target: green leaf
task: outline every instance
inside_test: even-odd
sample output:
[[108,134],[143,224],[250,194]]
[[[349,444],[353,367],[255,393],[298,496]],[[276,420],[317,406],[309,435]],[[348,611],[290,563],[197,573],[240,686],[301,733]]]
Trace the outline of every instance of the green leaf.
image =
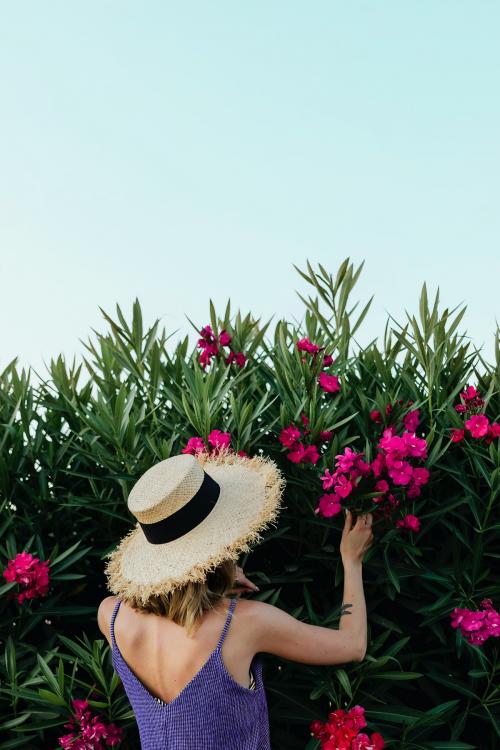
[[419,718],[423,715],[421,711],[404,706],[386,706],[382,709],[366,709],[366,715],[371,720],[377,722],[381,721],[391,723],[398,724],[411,723]]
[[345,670],[341,669],[335,669],[335,675],[337,678],[343,689],[352,700],[352,690],[349,678]]
[[39,689],[38,693],[40,697],[52,704],[63,706],[66,704],[64,698],[57,694],[51,691],[44,689]]
[[378,673],[374,672],[371,676],[371,679],[378,679],[394,681],[402,681],[418,679],[424,675],[422,673],[414,672],[382,672]]

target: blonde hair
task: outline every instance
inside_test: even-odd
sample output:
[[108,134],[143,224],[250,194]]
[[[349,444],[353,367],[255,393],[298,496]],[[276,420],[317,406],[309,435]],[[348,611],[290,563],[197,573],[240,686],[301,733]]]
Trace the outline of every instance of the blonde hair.
[[173,589],[168,592],[150,595],[145,603],[137,596],[121,597],[135,610],[165,616],[172,621],[185,627],[189,638],[196,632],[206,612],[215,608],[224,597],[228,591],[234,587],[236,575],[236,561],[229,558],[208,573],[206,579],[201,582],[188,582],[181,587]]

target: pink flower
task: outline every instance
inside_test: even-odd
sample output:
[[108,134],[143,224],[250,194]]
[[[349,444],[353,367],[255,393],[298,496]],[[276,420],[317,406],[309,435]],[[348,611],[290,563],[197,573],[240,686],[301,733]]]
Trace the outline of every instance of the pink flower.
[[[358,476],[367,477],[371,470],[371,466],[364,461],[360,457],[356,462],[356,466],[351,472],[351,478],[353,479]],[[361,452],[359,455],[363,455]]]
[[465,423],[465,427],[469,430],[473,438],[479,438],[483,437],[487,434],[488,430],[489,422],[488,418],[484,415],[474,415],[468,419]]
[[317,354],[320,350],[318,346],[314,344],[307,338],[304,338],[297,341],[297,349],[300,351],[305,351],[311,354]]
[[463,441],[465,437],[465,430],[463,429],[453,429],[452,431],[451,440],[452,442],[457,443]]
[[331,365],[334,361],[331,355],[325,354],[323,358],[323,367],[327,367]]
[[200,332],[201,336],[197,343],[198,348],[203,349],[206,356],[210,355],[217,355],[219,350],[218,349],[217,342],[215,336],[211,327],[207,326],[202,328]]
[[455,608],[450,614],[451,620],[451,626],[454,628],[460,628],[462,634],[471,645],[481,645],[490,637],[500,637],[500,615],[493,607],[491,599],[483,599],[480,604],[483,609],[475,611],[468,609]]
[[21,605],[23,601],[44,596],[48,593],[49,587],[49,560],[42,561],[37,557],[33,557],[29,552],[24,552],[18,553],[14,559],[8,561],[7,566],[3,572],[3,575],[7,582],[15,582],[19,584],[22,590],[14,596]]
[[200,333],[202,338],[199,341],[199,346],[204,346],[205,342],[212,343],[215,341],[215,336],[212,327],[208,325],[201,329]]
[[[218,346],[225,347],[230,345],[232,338],[226,330],[222,330],[218,338],[215,335],[211,326],[208,325],[200,330],[201,337],[198,341],[197,346],[202,349],[198,360],[200,365],[204,369],[211,363],[212,359],[223,355]],[[225,359],[226,364],[230,365],[234,362],[241,368],[246,364],[246,357],[243,352],[238,352],[230,351],[228,356]]]
[[291,462],[296,463],[303,463],[305,451],[305,447],[301,442],[294,444],[293,450],[288,453],[287,457]]
[[300,431],[297,427],[292,424],[285,428],[281,430],[279,440],[283,446],[287,447],[291,447],[299,440],[301,435]]
[[328,430],[324,431],[320,431],[320,440],[324,442],[327,442],[331,440],[333,436],[333,432]]
[[316,464],[320,457],[316,445],[309,445],[305,448],[304,455],[304,461],[308,463]]
[[315,511],[315,513],[325,517],[331,517],[335,516],[341,512],[341,499],[334,493],[330,494],[324,494],[319,500],[319,504]]
[[334,488],[336,494],[342,498],[346,498],[352,493],[353,487],[350,481],[344,475],[340,475],[337,480],[337,483]]
[[105,741],[108,746],[113,746],[119,744],[123,739],[124,732],[122,728],[111,722],[107,727],[107,733]]
[[419,425],[419,417],[420,413],[418,409],[410,411],[405,415],[403,419],[403,423],[405,427],[409,432],[414,433]]
[[406,485],[411,481],[413,474],[413,467],[408,462],[399,460],[393,460],[388,464],[389,468],[388,472],[395,485]]
[[460,413],[471,413],[475,410],[479,409],[484,406],[484,401],[480,396],[479,392],[472,386],[468,386],[460,395],[461,402],[455,406],[456,411]]
[[74,742],[76,737],[73,733],[69,733],[58,738],[58,742],[61,747],[65,750],[69,750],[74,747]]
[[352,741],[351,750],[383,750],[385,743],[381,734],[375,732],[371,734],[371,737],[364,733],[357,735]]
[[319,734],[321,731],[323,727],[323,723],[319,720],[315,720],[310,724],[309,728],[311,732],[314,736],[319,738]]
[[487,434],[485,437],[485,443],[489,445],[492,441],[500,436],[500,424],[496,422],[489,424]]
[[427,456],[427,444],[425,439],[418,438],[415,434],[408,432],[404,432],[402,438],[404,443],[410,456],[422,459],[425,459]]
[[463,399],[467,401],[472,400],[479,396],[479,392],[472,386],[468,386],[460,395]]
[[200,452],[204,451],[206,448],[204,441],[201,437],[191,437],[184,448],[180,453],[186,454],[190,454],[195,455]]
[[409,449],[402,437],[394,435],[391,429],[387,429],[383,431],[383,436],[378,443],[378,447],[382,449],[386,454],[390,454],[394,458],[404,458],[408,455]]
[[214,449],[218,450],[222,448],[227,448],[230,446],[231,436],[229,432],[223,432],[217,429],[213,429],[208,436],[208,442]]
[[387,507],[389,514],[398,508],[400,504],[399,500],[396,499],[393,494],[389,493],[387,495],[388,506]]
[[94,716],[84,726],[82,723],[82,737],[83,739],[93,743],[100,743],[100,740],[106,736],[106,726],[98,716]]
[[318,382],[320,386],[325,392],[332,393],[339,392],[341,389],[338,377],[334,375],[329,375],[323,371],[319,377]]
[[342,709],[338,709],[329,713],[327,722],[314,721],[309,726],[311,734],[314,738],[320,741],[323,750],[384,750],[384,739],[379,733],[375,732],[370,737],[365,733],[360,733],[360,729],[366,728],[366,721],[364,715],[364,709],[360,706],[354,706],[348,713]]
[[81,700],[72,700],[74,712],[70,721],[64,724],[64,727],[72,729],[71,733],[59,737],[58,743],[65,750],[104,750],[105,746],[113,746],[119,744],[123,738],[123,729],[113,723],[107,724],[98,716],[93,716],[88,707],[88,702]]
[[231,351],[226,359],[226,364],[232,364],[234,361],[242,369],[247,360],[246,356],[241,352],[235,353]]
[[74,712],[75,717],[79,720],[81,719],[85,712],[89,709],[89,705],[88,701],[84,700],[75,699],[71,701]]
[[358,454],[348,447],[346,447],[343,454],[336,455],[336,465],[341,472],[349,472],[356,463],[358,459],[362,454]]
[[371,469],[373,473],[376,478],[382,474],[386,467],[386,462],[384,454],[379,453],[371,463]]
[[222,330],[219,336],[219,342],[221,346],[227,346],[231,343],[232,337],[228,334],[226,330]]
[[376,410],[372,410],[370,413],[370,419],[376,423],[378,424],[382,423],[382,415],[380,411]]
[[358,730],[367,726],[367,723],[365,717],[365,710],[361,705],[356,705],[351,708],[347,715],[348,719],[352,722],[353,726]]
[[466,609],[461,609],[455,608],[451,614],[452,621],[451,624],[453,628],[460,627],[467,631],[475,631],[481,629],[484,616],[484,611],[474,611]]
[[336,479],[336,471],[333,475],[327,467],[323,476],[319,476],[323,483],[323,489],[327,490],[332,488],[334,486]]
[[211,362],[212,358],[218,356],[219,350],[216,342],[209,342],[199,339],[198,346],[202,348],[202,352],[200,353],[199,360],[200,365],[204,368]]
[[409,485],[407,487],[406,493],[407,497],[412,499],[421,495],[421,488],[418,484],[413,481],[411,481]]
[[396,526],[408,530],[415,532],[419,531],[421,526],[420,521],[417,517],[411,514],[407,514],[404,519],[396,521]]
[[413,469],[413,481],[418,485],[422,485],[427,484],[429,480],[430,474],[429,470],[423,467],[418,467]]

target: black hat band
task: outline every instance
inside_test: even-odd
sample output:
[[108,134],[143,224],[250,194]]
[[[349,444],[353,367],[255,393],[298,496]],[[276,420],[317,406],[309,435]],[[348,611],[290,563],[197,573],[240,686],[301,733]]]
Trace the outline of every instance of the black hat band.
[[207,517],[214,507],[220,495],[220,485],[204,471],[204,476],[201,486],[191,500],[178,510],[164,519],[154,523],[148,524],[139,522],[148,541],[152,544],[162,544],[173,541],[186,534],[197,526]]

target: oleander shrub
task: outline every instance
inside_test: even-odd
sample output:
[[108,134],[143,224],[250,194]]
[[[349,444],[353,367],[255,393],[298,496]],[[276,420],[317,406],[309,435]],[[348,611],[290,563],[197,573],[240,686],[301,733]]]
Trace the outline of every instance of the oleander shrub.
[[[140,747],[134,718],[120,682],[112,669],[109,647],[96,626],[96,607],[105,595],[104,558],[134,522],[125,505],[131,485],[152,464],[182,451],[217,450],[221,444],[250,455],[262,452],[272,457],[287,475],[285,507],[276,526],[266,531],[261,544],[238,561],[261,590],[255,595],[310,623],[337,628],[342,601],[342,567],[338,552],[344,507],[375,512],[375,541],[365,558],[364,573],[369,625],[369,648],[364,662],[313,668],[263,654],[273,745],[276,750],[386,747],[413,750],[423,748],[492,750],[500,745],[499,635],[500,582],[499,419],[500,347],[495,331],[495,363],[487,362],[462,329],[463,308],[445,309],[422,288],[419,309],[401,324],[389,318],[379,339],[363,347],[356,340],[371,301],[359,306],[352,294],[362,269],[346,259],[333,276],[324,267],[297,269],[307,291],[301,294],[305,315],[299,326],[283,319],[274,324],[226,308],[221,316],[210,302],[207,320],[194,323],[195,341],[184,338],[174,343],[158,322],[144,328],[139,300],[135,300],[130,321],[117,305],[115,318],[102,310],[106,330],[89,337],[81,362],[51,359],[47,375],[36,380],[13,360],[0,375],[0,571],[0,749]],[[337,733],[351,721],[357,738],[338,739]],[[82,729],[95,740],[72,742]]]

